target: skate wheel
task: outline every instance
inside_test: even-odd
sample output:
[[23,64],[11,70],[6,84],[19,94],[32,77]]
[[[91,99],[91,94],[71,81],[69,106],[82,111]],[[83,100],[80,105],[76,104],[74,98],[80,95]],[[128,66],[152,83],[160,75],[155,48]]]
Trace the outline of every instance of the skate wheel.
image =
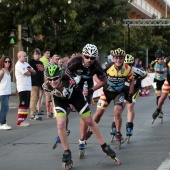
[[84,156],[85,152],[84,150],[79,150],[79,157],[81,160]]
[[115,156],[114,160],[119,166],[121,164],[120,160],[116,157]]
[[72,168],[73,166],[73,161],[72,160],[68,161],[67,163],[65,162],[63,162],[62,167],[63,170],[68,170]]
[[155,119],[153,119],[152,121],[152,125],[154,123]]
[[53,151],[57,146],[57,142],[55,142],[52,147]]
[[114,135],[111,135],[111,141],[112,143],[114,139]]
[[130,140],[130,136],[127,136],[127,142],[128,144]]
[[118,149],[121,149],[121,141],[118,141]]

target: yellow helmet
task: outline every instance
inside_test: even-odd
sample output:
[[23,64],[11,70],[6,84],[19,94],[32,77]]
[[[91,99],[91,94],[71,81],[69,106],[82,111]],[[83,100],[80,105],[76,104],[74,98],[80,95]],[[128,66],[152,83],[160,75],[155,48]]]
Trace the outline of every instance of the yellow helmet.
[[132,55],[128,54],[126,54],[125,59],[124,63],[125,61],[125,63],[130,64],[134,63],[134,57]]
[[119,48],[115,50],[112,52],[113,57],[117,56],[124,57],[125,57],[126,54],[125,51]]

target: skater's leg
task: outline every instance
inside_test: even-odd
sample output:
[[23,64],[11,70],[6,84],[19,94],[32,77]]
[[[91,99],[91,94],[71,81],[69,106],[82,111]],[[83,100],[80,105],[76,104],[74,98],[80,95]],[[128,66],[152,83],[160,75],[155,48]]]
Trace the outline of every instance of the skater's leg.
[[58,133],[62,146],[64,150],[68,150],[69,148],[68,139],[66,129],[66,117],[58,117],[57,120],[57,125]]
[[85,118],[82,118],[85,123],[90,129],[93,133],[98,141],[99,144],[102,145],[105,143],[101,133],[97,124],[96,125],[96,121],[95,123],[91,116],[89,116]]
[[86,134],[88,127],[82,119],[80,119],[80,138],[81,140],[85,140],[86,138]]
[[114,108],[114,112],[115,120],[116,128],[117,132],[121,132],[122,119],[122,115],[123,107],[119,105],[115,105]]
[[158,101],[158,109],[161,109],[163,104],[164,104],[164,102],[167,97],[168,93],[162,92],[161,96]]
[[99,123],[100,120],[103,115],[103,114],[105,110],[98,108],[97,107],[95,114],[93,116],[93,120],[97,123]]
[[128,110],[127,117],[127,122],[133,122],[135,114],[134,111],[134,107],[135,103],[127,103],[127,112]]

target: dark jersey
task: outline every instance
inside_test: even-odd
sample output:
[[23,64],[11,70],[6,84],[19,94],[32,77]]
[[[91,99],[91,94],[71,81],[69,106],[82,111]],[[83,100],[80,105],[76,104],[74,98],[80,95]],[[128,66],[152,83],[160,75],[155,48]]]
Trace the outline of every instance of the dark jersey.
[[42,86],[42,85],[44,82],[44,66],[42,62],[40,61],[36,61],[38,60],[31,59],[29,62],[30,66],[36,71],[36,74],[35,75],[31,75],[32,82],[32,86]]
[[97,61],[93,61],[95,62],[89,67],[84,67],[83,64],[83,59],[80,55],[80,57],[76,57],[71,60],[70,61],[67,66],[66,72],[68,75],[75,76],[77,75],[81,77],[81,79],[79,85],[80,88],[83,89],[84,81],[87,81],[88,83],[88,87],[89,89],[93,87],[93,76],[96,74],[99,79],[103,79],[106,76],[105,73]]

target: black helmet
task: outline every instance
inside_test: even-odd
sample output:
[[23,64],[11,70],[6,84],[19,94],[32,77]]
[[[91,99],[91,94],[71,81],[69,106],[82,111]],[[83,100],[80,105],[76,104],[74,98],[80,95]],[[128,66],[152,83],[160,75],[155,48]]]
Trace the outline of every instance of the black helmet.
[[163,50],[160,49],[156,51],[155,54],[155,58],[161,58],[165,56],[165,54]]
[[57,65],[53,63],[49,63],[51,64],[47,65],[45,73],[47,78],[54,77],[61,77],[62,75],[62,68]]

